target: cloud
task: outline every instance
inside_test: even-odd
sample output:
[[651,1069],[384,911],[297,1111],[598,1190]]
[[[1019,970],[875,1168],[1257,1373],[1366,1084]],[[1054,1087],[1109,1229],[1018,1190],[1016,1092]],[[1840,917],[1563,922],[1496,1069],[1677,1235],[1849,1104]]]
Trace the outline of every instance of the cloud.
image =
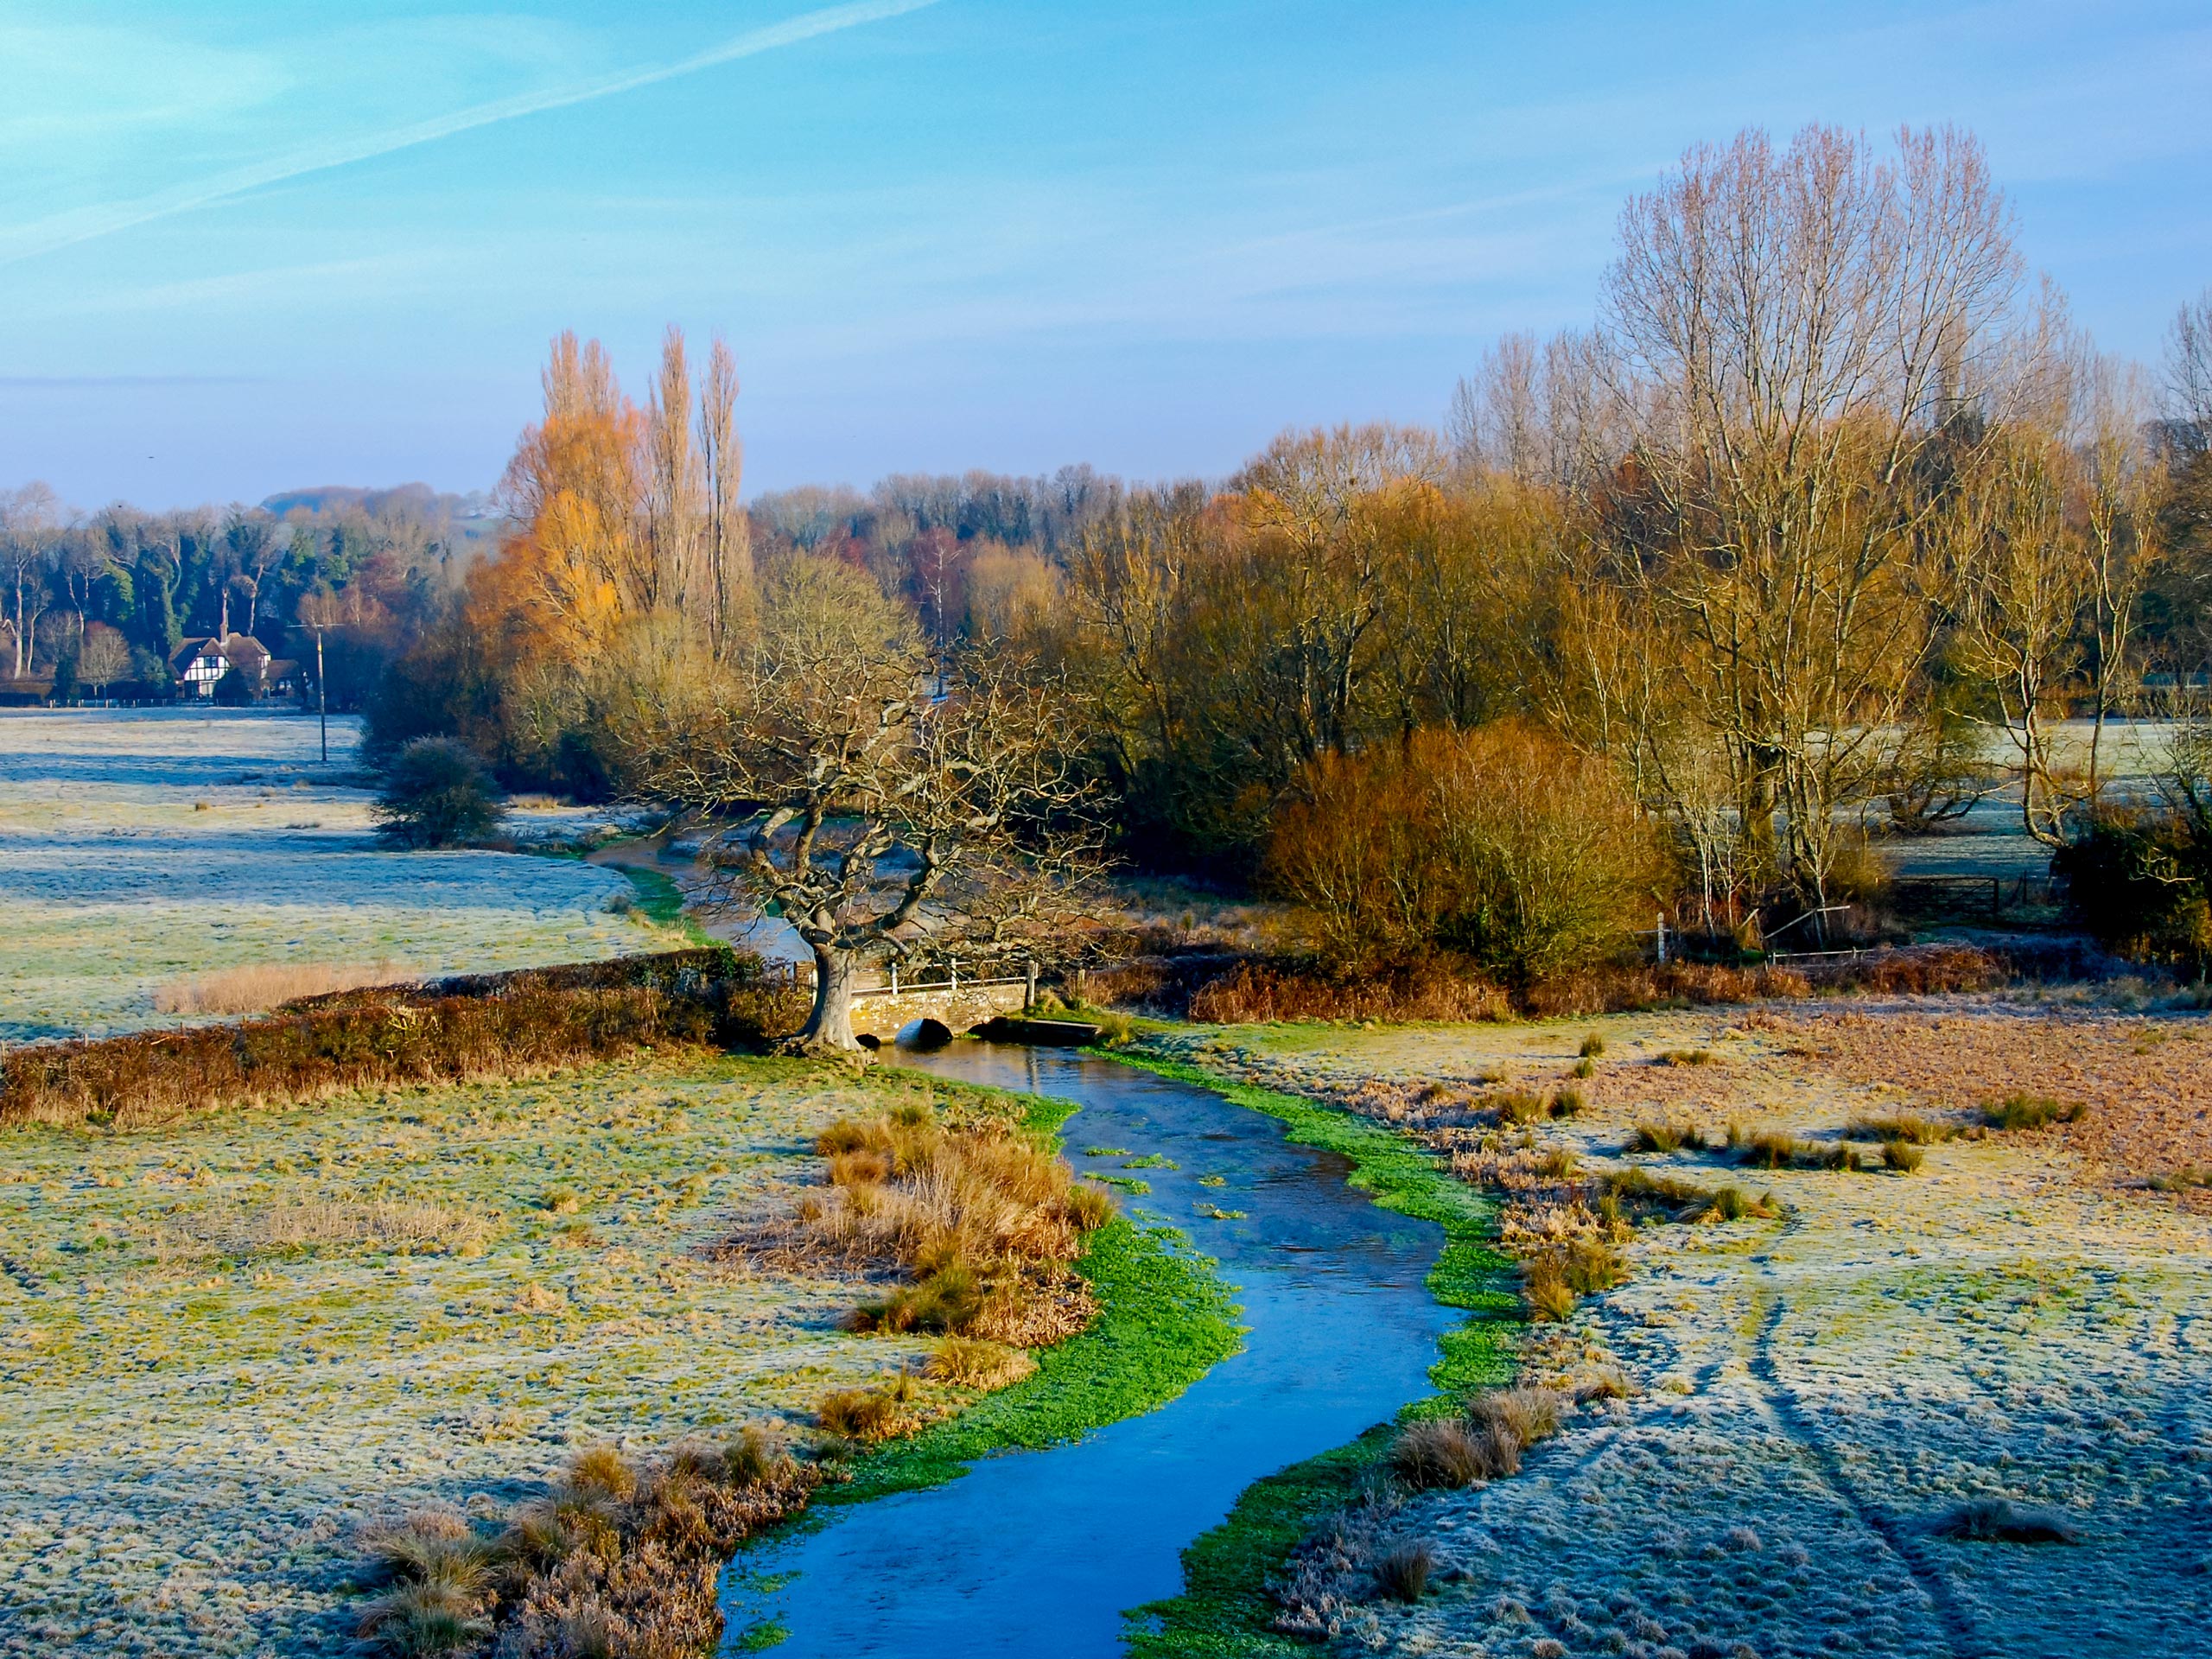
[[936,3],[938,0],[855,0],[741,34],[677,60],[499,99],[383,131],[308,146],[126,201],[98,204],[0,231],[0,265],[10,264],[234,197],[267,186],[437,141],[474,129],[627,92],[839,31],[903,15]]
[[0,391],[81,391],[139,390],[153,388],[268,385],[266,377],[197,374],[83,374],[79,375],[0,375]]

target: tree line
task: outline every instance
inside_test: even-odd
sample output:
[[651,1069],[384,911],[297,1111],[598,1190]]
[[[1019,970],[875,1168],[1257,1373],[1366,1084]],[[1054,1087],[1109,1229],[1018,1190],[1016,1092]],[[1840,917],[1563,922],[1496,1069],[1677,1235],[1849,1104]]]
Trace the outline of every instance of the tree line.
[[157,699],[175,690],[173,660],[185,639],[229,632],[253,637],[276,656],[298,645],[301,625],[321,620],[330,630],[325,656],[333,707],[354,707],[373,690],[386,659],[437,613],[479,546],[482,504],[413,486],[389,492],[309,491],[274,498],[260,505],[146,512],[120,502],[88,514],[67,506],[47,484],[34,482],[0,496],[0,680],[66,702],[78,690]]
[[[1969,134],[1904,130],[1890,143],[1815,126],[1780,144],[1758,130],[1699,149],[1624,208],[1592,324],[1546,339],[1509,335],[1460,385],[1442,431],[1382,425],[1285,433],[1227,480],[1135,486],[1073,467],[1046,478],[889,478],[872,490],[793,489],[739,507],[734,373],[718,344],[696,389],[684,340],[672,332],[643,405],[628,399],[597,346],[558,341],[545,375],[545,419],[524,435],[506,479],[507,534],[414,635],[373,713],[378,742],[453,734],[508,776],[590,795],[652,794],[733,822],[761,809],[733,865],[783,855],[783,898],[856,949],[918,949],[929,903],[957,887],[953,776],[1026,777],[1031,793],[973,808],[976,911],[982,871],[1075,874],[1082,850],[1274,887],[1310,905],[1347,956],[1452,950],[1510,977],[1553,971],[1607,949],[1656,906],[1698,932],[1756,942],[1761,918],[1824,913],[1861,879],[1870,834],[1928,829],[2005,785],[2024,834],[2063,849],[2131,808],[2113,798],[2112,721],[2188,705],[2212,655],[2206,510],[2212,495],[2212,292],[2182,309],[2159,372],[2104,355],[2018,252],[2012,210]],[[789,885],[817,866],[880,894],[881,906]],[[992,726],[1021,741],[986,760]]]

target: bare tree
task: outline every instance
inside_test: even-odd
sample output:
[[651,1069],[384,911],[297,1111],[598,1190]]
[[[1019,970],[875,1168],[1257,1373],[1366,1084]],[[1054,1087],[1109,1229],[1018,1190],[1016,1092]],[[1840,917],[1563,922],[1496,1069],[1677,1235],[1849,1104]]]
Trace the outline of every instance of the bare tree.
[[1630,202],[1607,290],[1621,398],[1637,409],[1642,433],[1634,456],[1657,543],[1632,569],[1681,634],[1706,719],[1736,753],[1738,823],[1756,849],[1773,844],[1777,812],[1787,829],[1774,862],[1816,905],[1847,826],[1837,811],[1880,773],[1882,734],[1902,709],[1929,634],[1913,556],[1933,502],[1922,463],[1940,443],[1961,442],[1955,416],[1979,395],[2020,279],[2007,209],[1973,139],[1952,130],[1901,134],[1895,161],[1878,159],[1861,137],[1815,126],[1778,155],[1763,133],[1746,132],[1725,149],[1697,148],[1656,191]]
[[48,560],[61,533],[62,508],[53,489],[43,482],[35,481],[10,493],[0,493],[0,579],[5,579],[12,603],[13,677],[20,679],[33,670],[38,620],[51,600],[46,578]]
[[703,508],[703,474],[692,436],[690,384],[683,335],[671,325],[664,336],[660,371],[645,408],[644,513],[651,556],[651,576],[645,607],[666,607],[680,613],[704,615],[710,603],[710,586],[702,566],[707,530]]
[[2196,457],[2212,451],[2212,288],[2209,288],[2196,299],[2180,307],[2170,329],[2167,358],[2168,420],[2174,441],[2184,454]]
[[95,622],[86,626],[79,652],[78,668],[79,677],[92,688],[95,696],[102,695],[109,685],[129,676],[131,662],[129,646],[117,629]]
[[1101,836],[1080,812],[1090,795],[1064,752],[1066,710],[1052,695],[984,658],[957,663],[942,699],[932,695],[931,656],[907,612],[887,601],[862,571],[802,555],[783,562],[763,587],[759,632],[715,673],[670,677],[645,715],[647,789],[717,826],[705,855],[721,873],[716,903],[740,913],[777,912],[796,930],[815,959],[815,1006],[791,1047],[834,1052],[856,1049],[849,1017],[857,971],[866,960],[929,961],[957,950],[982,962],[1020,951],[1049,955],[1066,936],[1071,899],[1097,866]]
[[717,654],[724,651],[752,602],[753,569],[749,519],[741,503],[744,454],[734,421],[734,404],[740,390],[734,359],[726,342],[718,336],[713,343],[698,411],[699,447],[703,467],[706,554],[711,592],[709,634]]

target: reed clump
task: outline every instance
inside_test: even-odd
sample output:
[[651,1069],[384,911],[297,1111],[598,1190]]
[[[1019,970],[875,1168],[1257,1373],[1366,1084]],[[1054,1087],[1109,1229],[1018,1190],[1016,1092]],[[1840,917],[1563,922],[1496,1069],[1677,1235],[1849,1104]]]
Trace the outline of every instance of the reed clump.
[[[723,1631],[715,1587],[723,1563],[746,1539],[804,1508],[820,1476],[757,1430],[747,1430],[727,1444],[687,1443],[656,1458],[628,1459],[605,1446],[582,1452],[543,1496],[515,1510],[502,1529],[487,1536],[454,1519],[468,1537],[429,1546],[475,1563],[477,1575],[464,1592],[459,1568],[445,1569],[455,1587],[442,1593],[441,1624],[411,1611],[440,1580],[410,1563],[419,1543],[394,1543],[392,1529],[371,1544],[378,1560],[396,1560],[396,1588],[368,1605],[362,1632],[389,1654],[424,1655],[474,1651],[489,1634],[501,1659],[575,1659],[585,1654],[673,1656],[714,1650]],[[444,1646],[430,1644],[460,1629],[449,1618],[465,1611],[467,1630]],[[412,1592],[413,1603],[399,1605],[399,1592]]]
[[730,1243],[743,1254],[810,1262],[832,1260],[851,1268],[896,1274],[900,1280],[855,1311],[851,1322],[859,1329],[978,1338],[1020,1349],[1048,1344],[1085,1328],[1096,1311],[1086,1284],[1072,1269],[1086,1234],[1112,1217],[1112,1200],[1096,1188],[1079,1185],[1067,1163],[991,1118],[955,1128],[921,1107],[868,1118],[842,1120],[820,1135],[816,1149],[828,1160],[828,1187],[805,1195],[789,1216],[757,1224]]
[[1463,1488],[1480,1482],[1508,1478],[1518,1472],[1523,1452],[1559,1431],[1566,1402],[1553,1391],[1537,1387],[1484,1391],[1472,1397],[1459,1415],[1417,1421],[1402,1430],[1393,1443],[1389,1458],[1391,1471],[1403,1484],[1416,1490]]

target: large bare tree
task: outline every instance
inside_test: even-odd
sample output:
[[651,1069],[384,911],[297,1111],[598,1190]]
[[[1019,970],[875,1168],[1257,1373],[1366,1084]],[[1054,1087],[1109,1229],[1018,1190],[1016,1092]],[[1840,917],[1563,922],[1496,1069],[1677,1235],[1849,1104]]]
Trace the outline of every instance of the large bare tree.
[[1901,133],[1895,158],[1882,157],[1861,136],[1815,126],[1778,153],[1762,132],[1688,153],[1679,170],[1628,207],[1607,291],[1622,398],[1637,410],[1636,482],[1653,504],[1635,574],[1681,642],[1705,719],[1735,753],[1738,819],[1755,854],[1770,849],[1771,868],[1818,904],[1847,825],[1839,813],[1879,770],[1884,733],[1903,708],[1929,636],[1914,556],[1936,499],[1925,462],[1989,420],[1983,391],[2021,279],[2006,207],[1974,140],[1954,130]]
[[886,599],[868,575],[841,563],[803,555],[784,560],[763,585],[756,632],[711,667],[671,677],[646,715],[648,789],[715,826],[705,856],[720,872],[715,902],[739,913],[778,913],[810,948],[816,970],[814,1007],[791,1046],[806,1052],[855,1050],[849,1015],[858,971],[868,961],[930,962],[957,953],[979,969],[1027,955],[1050,960],[1067,945],[1079,892],[1098,866],[1102,836],[1086,813],[1090,793],[1067,759],[1070,710],[1052,690],[983,657],[935,663],[910,613]]

